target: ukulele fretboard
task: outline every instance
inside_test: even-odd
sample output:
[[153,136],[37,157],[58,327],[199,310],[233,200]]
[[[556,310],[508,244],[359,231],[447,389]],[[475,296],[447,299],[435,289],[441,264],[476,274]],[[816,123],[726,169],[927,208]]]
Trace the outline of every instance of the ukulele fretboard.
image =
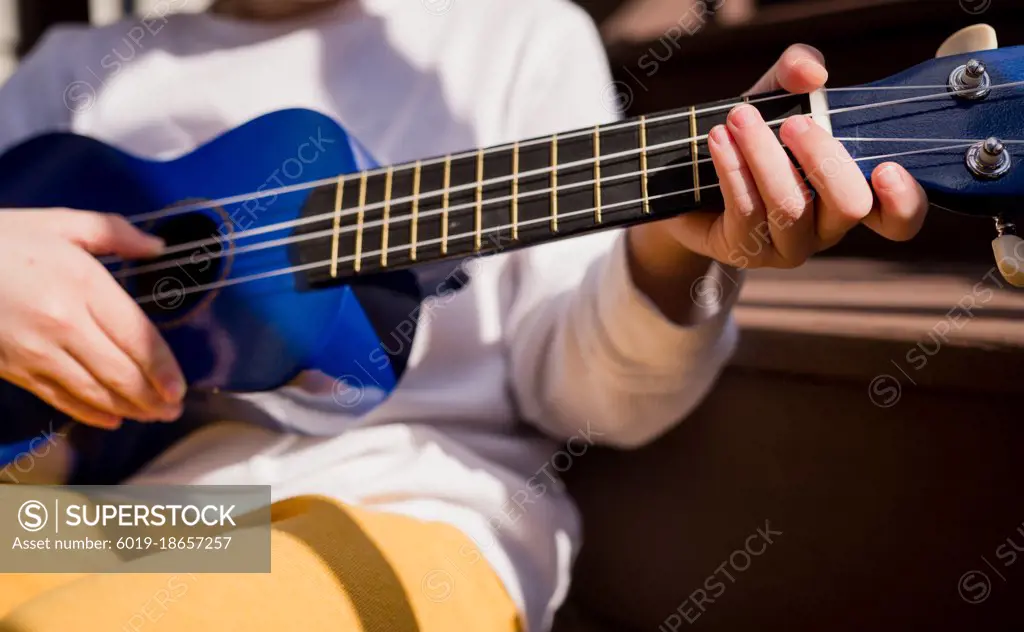
[[313,190],[303,210],[303,216],[324,218],[301,227],[297,233],[321,235],[295,244],[295,255],[299,263],[330,262],[307,272],[311,286],[339,283],[352,275],[404,268],[419,263],[454,257],[489,254],[609,228],[669,217],[689,210],[718,208],[721,202],[717,176],[709,154],[706,137],[713,126],[724,123],[731,106],[747,101],[756,106],[768,122],[811,111],[808,95],[761,95],[706,104],[474,151],[340,176],[336,183]]

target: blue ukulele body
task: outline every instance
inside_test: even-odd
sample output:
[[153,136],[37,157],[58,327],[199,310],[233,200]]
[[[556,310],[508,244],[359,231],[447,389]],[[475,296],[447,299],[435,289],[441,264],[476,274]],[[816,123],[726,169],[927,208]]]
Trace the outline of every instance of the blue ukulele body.
[[[404,369],[405,357],[385,353],[380,338],[392,329],[387,315],[412,313],[421,298],[412,272],[401,271],[367,276],[356,284],[310,289],[299,274],[275,274],[296,266],[294,249],[282,246],[233,255],[229,251],[271,239],[286,239],[295,234],[295,227],[248,237],[260,229],[298,220],[311,193],[309,189],[258,198],[149,221],[145,217],[177,205],[221,199],[247,192],[262,192],[329,178],[374,166],[347,133],[328,117],[306,110],[288,110],[266,115],[232,131],[180,159],[165,162],[142,160],[88,138],[70,134],[47,134],[22,144],[0,158],[0,208],[39,208],[60,207],[116,213],[136,219],[139,226],[166,239],[170,245],[199,241],[216,242],[169,258],[191,258],[191,263],[136,276],[128,269],[122,281],[126,291],[139,300],[173,350],[193,390],[258,391],[281,387],[303,370],[319,371],[335,379],[335,399],[349,414],[361,414],[381,401],[394,389]],[[0,399],[0,416],[26,424],[25,416],[39,408],[33,396],[8,394]],[[220,284],[213,290],[188,293],[189,288]],[[269,272],[275,275],[259,280],[233,283]],[[115,275],[126,266],[145,263],[110,265]],[[0,382],[0,389],[14,389]]]

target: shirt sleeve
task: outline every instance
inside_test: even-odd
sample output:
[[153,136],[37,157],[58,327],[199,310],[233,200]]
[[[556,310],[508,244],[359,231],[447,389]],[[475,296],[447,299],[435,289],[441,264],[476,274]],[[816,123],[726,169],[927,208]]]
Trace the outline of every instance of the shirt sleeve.
[[68,129],[75,113],[90,107],[95,96],[94,87],[83,81],[73,81],[67,70],[68,60],[74,58],[70,46],[77,28],[69,27],[55,27],[48,32],[25,58],[7,81],[0,85],[0,151],[4,151],[25,140],[41,133]]
[[[668,320],[634,284],[627,266],[625,230],[613,230],[514,252],[510,264],[514,296],[504,335],[511,368],[512,391],[521,416],[553,436],[566,438],[583,432],[599,443],[631,448],[653,440],[687,415],[706,396],[733,350],[738,336],[730,313],[742,280],[737,272],[714,265],[695,287],[680,287],[679,292],[689,292],[702,311],[691,326],[680,326]],[[523,61],[509,113],[514,137],[527,138],[618,120],[617,104],[629,99],[629,85],[613,83],[596,29],[585,14],[573,7],[557,26],[548,21]]]

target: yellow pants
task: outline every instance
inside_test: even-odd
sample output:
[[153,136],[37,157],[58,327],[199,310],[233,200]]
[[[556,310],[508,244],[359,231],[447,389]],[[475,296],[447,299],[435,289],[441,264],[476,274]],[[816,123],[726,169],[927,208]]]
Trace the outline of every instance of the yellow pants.
[[496,575],[486,562],[450,568],[473,541],[452,526],[345,506],[319,497],[298,497],[272,505],[271,574],[132,574],[130,562],[123,563],[123,573],[86,575],[0,575],[0,632],[121,632],[230,630],[290,632],[294,631],[439,632],[512,632],[521,629],[516,609]]

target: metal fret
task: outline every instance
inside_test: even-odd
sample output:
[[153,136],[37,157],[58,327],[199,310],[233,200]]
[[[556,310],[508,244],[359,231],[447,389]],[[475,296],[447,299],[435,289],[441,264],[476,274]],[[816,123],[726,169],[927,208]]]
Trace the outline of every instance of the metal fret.
[[393,167],[388,167],[385,179],[385,191],[382,221],[381,252],[381,268],[387,268],[387,262],[389,235],[389,228],[390,210],[392,193]]
[[550,183],[551,193],[550,206],[551,222],[550,227],[552,232],[558,232],[558,204],[557,181],[558,151],[558,137],[556,133],[552,138],[550,151],[551,161],[551,172]]
[[355,238],[355,248],[354,271],[358,273],[361,269],[362,243],[363,239],[363,230],[368,173],[364,170],[361,175],[360,181],[359,204],[357,216],[357,226]]
[[445,156],[443,182],[441,228],[441,254],[446,256],[448,249],[448,219],[449,193],[451,169],[451,155]]
[[484,158],[484,150],[480,149],[477,154],[476,173],[476,178],[477,182],[476,191],[475,220],[475,242],[474,247],[475,251],[479,251],[482,246],[482,218],[483,196]]
[[518,189],[519,167],[519,144],[517,140],[513,145],[512,154],[512,193],[511,208],[512,240],[518,240]]
[[420,193],[421,161],[417,160],[414,166],[410,230],[411,234],[410,257],[410,261],[416,261],[417,257],[418,225],[419,197]]
[[595,184],[594,193],[595,215],[595,221],[598,225],[602,222],[601,185],[601,166],[600,162],[601,158],[600,139],[600,126],[595,126],[593,135],[594,153],[594,180]]
[[344,180],[344,176],[339,176],[336,190],[333,229],[333,235],[330,273],[332,278],[337,278],[338,272],[338,264],[340,233],[341,213],[341,209],[343,194]]
[[695,203],[700,204],[701,199],[699,177],[698,148],[697,137],[697,129],[696,108],[691,105],[690,112],[691,155],[692,161],[692,167],[694,182],[694,187]]
[[647,146],[646,117],[641,114],[640,121],[640,153],[641,175],[642,203],[643,214],[650,214],[650,210],[648,190],[648,181]]

